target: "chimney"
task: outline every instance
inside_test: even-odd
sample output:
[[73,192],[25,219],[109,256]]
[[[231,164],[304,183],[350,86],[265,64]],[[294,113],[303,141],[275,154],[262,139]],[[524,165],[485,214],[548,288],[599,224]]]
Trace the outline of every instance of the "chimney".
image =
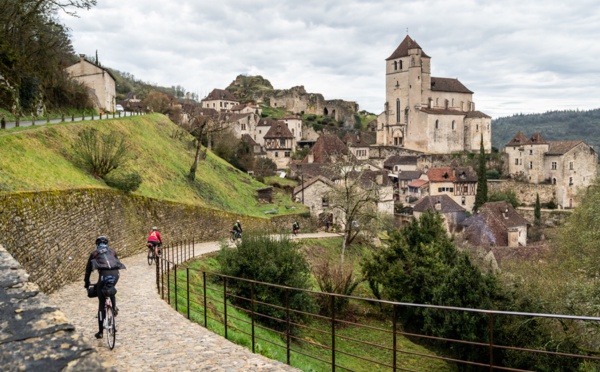
[[79,54],[80,60],[80,62],[83,62],[85,58],[85,54]]
[[441,211],[442,208],[441,204],[442,203],[438,200],[435,204],[434,206],[436,211]]
[[378,185],[382,185],[383,183],[383,175],[380,174],[376,176],[376,182]]
[[314,155],[312,154],[308,154],[308,163],[313,163],[314,161]]

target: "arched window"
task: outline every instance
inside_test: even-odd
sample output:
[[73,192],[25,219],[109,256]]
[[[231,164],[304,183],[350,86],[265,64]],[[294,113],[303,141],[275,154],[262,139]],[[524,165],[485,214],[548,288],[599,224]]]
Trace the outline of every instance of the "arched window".
[[439,127],[439,120],[436,120],[435,123],[435,129],[438,129]]
[[397,70],[398,68],[398,64],[395,60],[394,62],[394,70]]
[[396,101],[396,122],[399,123],[400,123],[401,108],[400,107],[400,101],[398,98]]
[[406,126],[408,125],[409,121],[409,110],[410,109],[406,108],[404,114],[404,122]]
[[455,120],[453,120],[452,123],[452,130],[455,130]]
[[557,182],[555,177],[554,179],[553,177],[552,182],[552,184],[556,185],[556,181]]
[[401,71],[403,67],[402,63],[402,60],[400,60],[399,63],[399,68]]

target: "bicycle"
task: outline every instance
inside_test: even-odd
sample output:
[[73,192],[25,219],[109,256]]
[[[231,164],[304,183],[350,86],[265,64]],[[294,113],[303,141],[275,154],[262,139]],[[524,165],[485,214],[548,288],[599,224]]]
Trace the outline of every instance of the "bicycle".
[[231,235],[230,238],[232,242],[234,242],[238,239],[241,239],[242,237],[242,236],[241,232],[233,230],[230,231]]
[[116,342],[116,331],[117,333],[116,324],[116,319],[113,312],[112,302],[109,296],[107,296],[105,302],[105,318],[103,322],[103,327],[106,331],[107,337],[107,343],[110,350],[113,350]]
[[148,261],[148,265],[152,265],[154,260],[155,261],[158,263],[158,260],[161,255],[161,245],[158,245],[158,255],[155,255],[154,251],[154,247],[151,243],[147,243],[148,251],[147,259]]

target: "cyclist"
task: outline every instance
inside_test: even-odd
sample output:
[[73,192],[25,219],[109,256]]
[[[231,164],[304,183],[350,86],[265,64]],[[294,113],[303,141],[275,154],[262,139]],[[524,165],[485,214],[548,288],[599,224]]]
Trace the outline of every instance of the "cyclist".
[[293,224],[292,228],[293,230],[293,234],[296,235],[297,235],[300,227],[299,228],[299,224],[296,220]]
[[98,320],[99,332],[95,334],[95,338],[99,339],[103,337],[103,320],[106,315],[105,310],[106,293],[112,292],[110,296],[114,310],[114,315],[117,316],[116,297],[115,299],[116,289],[113,288],[119,280],[119,269],[125,269],[125,267],[118,259],[117,253],[112,248],[108,247],[108,238],[105,236],[100,236],[95,240],[96,248],[90,255],[86,267],[84,281],[86,290],[90,285],[90,276],[93,270],[98,270],[98,281],[95,286],[97,291],[99,304],[98,311]]
[[154,226],[151,231],[148,237],[147,242],[153,246],[155,258],[159,256],[160,250],[157,248],[162,245],[162,238],[156,226]]
[[234,223],[232,230],[232,234],[233,234],[235,239],[240,238],[243,231],[242,228],[242,226],[239,220],[237,220],[236,223]]

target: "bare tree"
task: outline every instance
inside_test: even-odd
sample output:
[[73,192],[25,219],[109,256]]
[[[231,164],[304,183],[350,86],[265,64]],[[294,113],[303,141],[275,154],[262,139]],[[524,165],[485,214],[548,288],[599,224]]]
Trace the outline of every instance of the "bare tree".
[[333,214],[340,223],[344,233],[342,248],[341,263],[343,266],[345,251],[346,249],[362,231],[368,231],[376,224],[379,219],[377,211],[377,204],[379,200],[380,186],[371,176],[370,171],[364,169],[354,160],[347,163],[336,163],[332,165],[331,174],[335,175],[335,185],[333,189],[326,194],[329,205],[326,211]]

